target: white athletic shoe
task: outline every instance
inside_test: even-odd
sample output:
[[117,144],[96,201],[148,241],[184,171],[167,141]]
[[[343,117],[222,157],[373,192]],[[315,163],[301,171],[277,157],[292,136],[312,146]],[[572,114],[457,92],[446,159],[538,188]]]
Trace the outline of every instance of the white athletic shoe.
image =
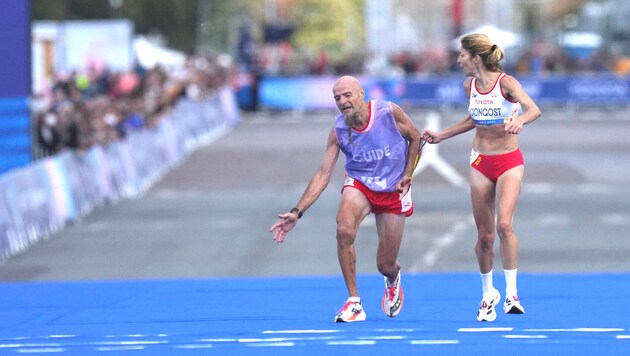
[[335,322],[338,323],[343,322],[347,322],[364,321],[366,318],[366,314],[363,309],[361,302],[359,301],[356,302],[347,300],[341,308],[337,312],[335,316]]
[[516,296],[508,297],[506,298],[503,306],[505,314],[523,314],[525,313],[524,308],[520,303],[518,296],[514,295]]
[[496,312],[495,308],[501,298],[501,296],[498,290],[494,289],[487,294],[483,296],[478,312],[477,317],[477,321],[486,321],[491,322],[496,319]]
[[390,286],[387,280],[387,277],[384,276],[385,282],[385,290],[384,295],[382,299],[382,309],[385,314],[389,317],[394,317],[398,315],[402,309],[403,304],[404,300],[404,295],[401,283],[401,274],[399,270],[396,282],[393,286]]

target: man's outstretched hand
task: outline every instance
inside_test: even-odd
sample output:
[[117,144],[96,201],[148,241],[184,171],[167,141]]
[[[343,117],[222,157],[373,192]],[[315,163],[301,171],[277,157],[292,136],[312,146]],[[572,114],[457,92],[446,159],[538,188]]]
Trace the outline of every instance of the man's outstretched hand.
[[288,232],[297,224],[298,218],[295,213],[287,212],[288,213],[279,214],[278,217],[280,220],[272,226],[269,230],[270,232],[274,232],[274,235],[273,239],[278,243],[282,243],[285,239]]

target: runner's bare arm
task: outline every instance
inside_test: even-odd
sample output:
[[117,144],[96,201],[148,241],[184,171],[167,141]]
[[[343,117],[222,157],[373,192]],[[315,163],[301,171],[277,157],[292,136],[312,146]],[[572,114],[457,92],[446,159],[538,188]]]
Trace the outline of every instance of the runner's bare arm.
[[419,150],[421,138],[421,134],[413,122],[403,110],[396,104],[392,103],[393,113],[397,126],[402,135],[408,142],[408,155],[406,163],[404,176],[397,185],[397,190],[402,193],[406,192],[412,180],[414,170],[421,154]]
[[[333,127],[330,132],[327,141],[325,153],[318,169],[313,176],[299,201],[295,207],[302,213],[306,211],[318,198],[328,185],[339,155],[340,149],[335,132]],[[274,232],[274,240],[280,244],[284,241],[288,232],[296,225],[299,217],[295,212],[287,212],[278,215],[279,221],[274,224],[268,231]]]

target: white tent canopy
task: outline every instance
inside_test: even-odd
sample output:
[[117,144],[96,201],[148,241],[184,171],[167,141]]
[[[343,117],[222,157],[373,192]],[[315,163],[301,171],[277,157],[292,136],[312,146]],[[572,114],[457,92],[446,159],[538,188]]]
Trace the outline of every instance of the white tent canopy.
[[574,31],[570,32],[567,32],[560,36],[559,40],[560,44],[566,47],[577,47],[596,48],[600,47],[603,41],[602,37],[598,34],[593,32],[581,32]]
[[168,69],[179,68],[183,66],[186,58],[185,54],[181,52],[172,49],[157,45],[143,36],[137,36],[133,43],[134,50],[138,63],[145,69],[151,69],[157,65],[160,65]]
[[460,41],[462,37],[469,34],[478,33],[484,34],[488,36],[494,43],[503,48],[507,48],[514,47],[521,45],[523,42],[522,36],[520,34],[510,31],[502,29],[492,25],[485,24],[467,31],[459,37],[456,38],[451,41],[451,46],[455,49],[459,49],[461,45]]

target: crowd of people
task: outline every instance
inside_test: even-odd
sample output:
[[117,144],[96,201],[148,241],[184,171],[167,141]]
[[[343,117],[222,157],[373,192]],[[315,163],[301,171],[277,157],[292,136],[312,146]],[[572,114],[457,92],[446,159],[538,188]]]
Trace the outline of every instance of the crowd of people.
[[[298,75],[332,75],[337,76],[349,73],[357,75],[362,74],[391,77],[392,76],[403,77],[457,74],[460,69],[456,66],[457,50],[437,46],[417,51],[401,51],[386,55],[362,52],[352,53],[336,59],[324,49],[313,55],[307,55],[293,49],[287,49],[288,44],[284,44],[281,51],[261,50],[258,55],[261,68],[256,69],[266,75],[281,75],[285,76]],[[586,50],[577,55],[571,50],[555,44],[536,42],[530,45],[511,49],[510,58],[506,58],[504,66],[506,70],[519,75],[568,75],[592,73],[625,75],[630,74],[629,58],[615,55],[603,48]],[[280,54],[276,61],[272,58],[275,52]]]
[[[107,143],[123,138],[132,131],[155,126],[179,97],[203,97],[209,95],[222,85],[233,85],[235,91],[240,91],[239,83],[244,77],[242,72],[239,76],[235,65],[227,65],[215,58],[199,55],[190,55],[182,68],[172,71],[160,66],[146,69],[138,68],[124,72],[114,72],[102,66],[91,65],[84,71],[76,71],[64,76],[58,75],[50,86],[49,92],[43,98],[37,98],[36,102],[43,102],[33,114],[37,133],[36,157],[53,155],[66,148],[75,149],[86,149],[94,145]],[[407,76],[448,75],[459,71],[456,60],[457,52],[435,49],[419,52],[398,52],[387,57],[362,53],[350,54],[341,59],[333,60],[324,49],[309,59],[285,48],[281,60],[274,60],[269,54],[275,51],[262,51],[255,56],[256,65],[249,69],[252,82],[256,82],[267,76],[364,74],[378,76],[402,77]],[[529,47],[516,52],[519,57],[504,63],[506,71],[521,75],[543,75],[589,73],[602,73],[624,75],[630,74],[630,60],[616,57],[604,51],[594,51],[590,56],[575,58],[559,47],[540,43],[536,43]],[[256,98],[246,98],[240,108],[247,110],[256,110]],[[249,96],[256,96],[258,92],[252,91]],[[256,87],[255,83],[246,83],[251,87]]]
[[135,130],[149,129],[156,126],[168,113],[179,98],[202,99],[212,95],[222,86],[231,84],[233,71],[232,65],[209,56],[189,55],[181,68],[172,69],[161,66],[145,69],[139,67],[128,71],[112,71],[101,65],[91,64],[83,71],[75,71],[65,76],[58,74],[50,86],[49,91],[34,99],[34,117],[37,135],[36,156],[41,157],[53,155],[65,149],[85,150],[95,145],[104,145],[122,139]]

